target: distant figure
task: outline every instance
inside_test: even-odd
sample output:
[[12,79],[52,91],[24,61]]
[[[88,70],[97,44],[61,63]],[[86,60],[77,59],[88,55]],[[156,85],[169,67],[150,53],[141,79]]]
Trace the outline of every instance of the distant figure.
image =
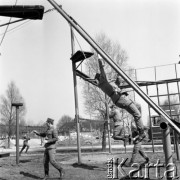
[[110,113],[109,118],[112,118],[114,122],[114,126],[113,137],[114,140],[122,140],[124,143],[124,147],[129,139],[129,136],[126,137],[124,134],[124,125],[121,115],[120,111],[117,106],[113,105],[110,107],[111,109]]
[[29,136],[28,138],[26,134],[23,138],[24,139],[23,144],[23,146],[20,152],[19,153],[20,156],[21,154],[25,148],[26,148],[25,154],[26,152],[27,154],[29,147],[30,149],[30,144],[29,146],[28,141],[30,140]]
[[117,76],[115,83],[111,82],[109,82],[106,76],[106,74],[104,70],[104,65],[102,61],[102,59],[98,59],[99,65],[100,73],[96,73],[95,78],[93,79],[88,78],[89,80],[95,82],[100,89],[106,94],[110,97],[114,104],[118,107],[124,109],[131,114],[134,118],[138,132],[139,132],[138,140],[141,141],[146,137],[146,135],[144,131],[144,126],[142,122],[141,115],[141,114],[136,105],[130,98],[129,100],[128,94],[127,92],[119,88],[122,81],[120,77],[121,76]]
[[46,122],[47,127],[47,131],[43,132],[45,133],[40,133],[34,130],[33,132],[37,135],[45,138],[44,143],[45,143],[44,148],[45,146],[44,158],[44,162],[43,160],[44,165],[44,169],[45,173],[44,180],[48,179],[49,175],[49,162],[58,170],[60,174],[60,178],[62,178],[63,177],[65,173],[62,167],[57,163],[55,159],[56,147],[56,141],[58,141],[58,135],[57,130],[54,128],[53,123],[54,125],[54,120],[50,118],[48,118]]
[[144,151],[142,147],[142,141],[140,142],[141,141],[137,141],[137,137],[139,134],[139,132],[138,132],[136,127],[134,123],[135,122],[132,122],[131,129],[132,134],[132,138],[134,146],[133,149],[132,156],[129,163],[125,164],[128,166],[131,166],[135,161],[135,159],[138,153],[145,159],[145,162],[143,163],[148,163],[149,161],[149,159],[147,155]]

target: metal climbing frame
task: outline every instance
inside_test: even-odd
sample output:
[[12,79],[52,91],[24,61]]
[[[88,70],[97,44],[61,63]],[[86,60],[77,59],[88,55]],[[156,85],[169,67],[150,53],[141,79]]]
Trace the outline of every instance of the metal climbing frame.
[[[178,69],[180,69],[180,64],[170,64],[168,65],[158,66],[146,68],[138,69],[134,70],[134,78],[138,83],[141,86],[145,86],[144,90],[155,103],[159,106],[173,119],[178,122],[180,122],[180,74],[178,74]],[[162,121],[162,117],[153,110],[151,106],[148,105],[149,122],[150,122],[152,142],[153,151],[154,153],[154,139],[162,139],[162,131],[159,126]],[[171,129],[171,140],[173,140],[174,144],[174,151],[175,149],[177,154],[179,151],[175,145],[179,140],[176,136],[179,137],[173,129]]]

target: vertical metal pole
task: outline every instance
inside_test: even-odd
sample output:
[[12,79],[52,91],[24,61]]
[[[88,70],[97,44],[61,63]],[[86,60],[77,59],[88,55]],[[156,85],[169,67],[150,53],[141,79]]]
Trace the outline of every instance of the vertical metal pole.
[[[160,106],[159,92],[159,88],[157,83],[156,85],[157,95],[158,105]],[[155,69],[155,81],[157,81],[157,76],[156,67],[154,67]]]
[[167,123],[163,122],[160,124],[161,130],[162,128],[163,138],[163,146],[165,157],[166,169],[168,173],[166,174],[167,178],[168,179],[172,179],[171,177],[173,176],[173,172],[169,170],[173,167],[169,166],[172,162],[173,164],[172,153],[171,146],[170,131],[168,126]]
[[[179,104],[180,102],[180,95],[179,82],[177,80],[177,85],[179,98]],[[177,72],[177,68],[175,63],[175,68],[176,80],[178,77]]]
[[[158,84],[156,84],[157,98],[158,102],[158,106],[161,106],[160,101],[159,94],[160,96],[159,92],[159,88]],[[157,81],[157,74],[156,67],[154,67],[155,73],[155,81]]]
[[[79,115],[78,97],[77,88],[76,70],[76,65],[72,60],[73,79],[74,83],[74,89],[75,105],[75,117],[77,132],[77,141],[78,157],[78,164],[81,164],[81,151],[80,136],[80,130]],[[71,34],[71,42],[72,52],[72,56],[74,53],[74,38],[73,29],[71,25],[70,24]]]
[[153,136],[153,132],[151,131],[153,131],[152,126],[152,120],[150,116],[150,130],[152,139],[152,143],[153,153],[155,153],[154,142]]
[[[150,124],[150,131],[152,139],[152,143],[153,153],[155,152],[154,145],[153,134],[152,130],[153,132],[152,125],[152,119],[151,118],[150,107],[148,103],[149,118]],[[146,91],[149,96],[148,86],[146,86]]]
[[106,116],[108,124],[108,137],[109,149],[109,153],[112,153],[111,143],[110,130],[110,124],[109,113],[109,109],[107,101],[107,95],[105,94],[106,108]]
[[16,106],[16,164],[19,164],[19,106]]
[[126,143],[125,130],[125,124],[123,119],[123,124],[124,134],[125,142],[124,140],[125,153],[126,155]]
[[[135,80],[138,81],[137,76],[137,70],[135,68]],[[134,97],[134,101],[136,101],[135,95],[135,91],[133,90]]]
[[[168,108],[170,117],[172,118],[172,112],[171,105],[170,96],[169,87],[169,83],[166,83],[168,96]],[[173,138],[170,138],[174,140],[174,144],[173,142],[174,146],[174,153],[176,150],[175,143],[175,133],[173,132],[175,132],[172,128],[172,137]],[[171,137],[171,133],[170,136]]]
[[179,146],[179,142],[178,135],[174,130],[174,134],[175,138],[174,137],[175,142],[175,146],[177,158],[178,162],[180,159],[180,155]]
[[19,164],[19,106],[23,106],[23,104],[21,103],[11,103],[13,104],[11,105],[16,107],[16,164]]
[[[176,151],[177,156],[177,160],[180,160],[180,155],[179,142],[179,136],[175,131],[174,133],[175,137]],[[179,98],[179,103],[177,104],[180,104],[180,93],[179,86],[179,82],[177,82],[177,86]],[[175,63],[175,68],[176,80],[178,77],[177,72],[177,68]],[[178,112],[178,117],[179,115],[179,110]],[[179,121],[179,116],[178,118],[178,123]]]

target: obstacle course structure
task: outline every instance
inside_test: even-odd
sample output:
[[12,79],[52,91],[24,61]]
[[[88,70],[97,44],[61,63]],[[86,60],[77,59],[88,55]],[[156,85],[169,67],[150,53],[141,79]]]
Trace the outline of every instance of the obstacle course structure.
[[180,133],[180,129],[171,121],[171,117],[165,112],[156,104],[148,97],[148,95],[141,90],[137,83],[134,82],[131,78],[126,75],[124,71],[119,67],[107,53],[103,51],[101,47],[94,41],[80,25],[70,16],[53,0],[48,0],[53,7],[61,14],[76,31],[87,41],[106,62],[122,77],[137,93],[153,108],[158,114],[163,116],[165,120],[169,123],[169,125],[173,127],[173,129]]
[[[150,67],[135,69],[129,69],[132,73],[132,77],[135,81],[152,100],[168,114],[171,118],[172,122],[176,124],[179,128],[180,116],[180,75],[178,72],[180,65],[179,63],[173,63],[175,64],[162,65]],[[162,139],[162,131],[160,127],[160,123],[163,121],[163,117],[154,111],[151,106],[147,105],[149,119],[151,130],[152,145],[154,146],[153,141],[153,139]],[[174,143],[175,134],[176,134],[173,129],[174,128],[170,128],[171,135],[171,139]],[[120,87],[123,88],[131,88],[131,86],[129,85],[124,85]],[[134,94],[134,99],[137,99],[135,92]],[[153,146],[153,150],[154,152],[154,148]]]
[[[126,75],[124,71],[121,70],[121,69],[106,52],[104,52],[100,46],[94,41],[80,25],[70,16],[53,0],[48,0],[49,3],[60,13],[71,26],[71,28],[73,27],[89,44],[89,45],[93,47],[96,51],[112,68],[126,81],[128,85],[130,85],[137,94],[154,110],[158,115],[162,116],[167,123],[178,133],[180,134],[180,128],[172,121],[170,116],[160,107],[155,103],[154,103],[148,95],[141,90],[137,83],[134,82],[131,78]],[[79,114],[76,114],[76,121],[80,121],[78,119]],[[164,148],[166,148],[166,146],[168,145],[164,144]],[[166,138],[170,138],[168,135]],[[73,70],[75,70],[74,67]],[[74,108],[77,109],[77,107]],[[169,162],[168,160],[167,164]]]
[[[135,82],[118,66],[108,54],[102,50],[102,48],[98,45],[76,21],[63,10],[61,6],[60,6],[53,0],[48,0],[51,5],[62,15],[71,26],[71,28],[73,28],[88,42],[90,46],[92,46],[101,57],[118,73],[127,83],[153,110],[160,116],[163,117],[163,118],[168,125],[171,126],[173,130],[180,134],[180,129],[176,123],[172,120],[170,115],[168,114],[157,104],[143,91],[142,90],[138,84],[138,83]],[[75,81],[74,88],[76,92],[76,80],[75,78],[77,74],[85,79],[87,79],[87,76],[78,71],[77,70],[75,64],[77,61],[78,63],[79,59],[78,57],[76,61],[75,59],[75,63],[73,61],[73,69],[74,83]],[[79,121],[79,117],[77,100],[75,100],[75,109],[76,113],[75,117],[77,124]],[[84,58],[83,59],[83,60],[87,58],[85,53],[83,53]],[[72,55],[75,55],[73,48],[73,45],[72,48]],[[75,99],[77,98],[77,94],[75,91]],[[168,145],[164,144],[164,148]],[[170,151],[169,149],[168,152]]]

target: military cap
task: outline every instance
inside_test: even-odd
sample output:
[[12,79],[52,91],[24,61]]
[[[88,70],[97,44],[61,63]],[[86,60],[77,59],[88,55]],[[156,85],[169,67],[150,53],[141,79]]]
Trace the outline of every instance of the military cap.
[[50,118],[49,119],[48,117],[46,122],[53,124],[54,120]]

